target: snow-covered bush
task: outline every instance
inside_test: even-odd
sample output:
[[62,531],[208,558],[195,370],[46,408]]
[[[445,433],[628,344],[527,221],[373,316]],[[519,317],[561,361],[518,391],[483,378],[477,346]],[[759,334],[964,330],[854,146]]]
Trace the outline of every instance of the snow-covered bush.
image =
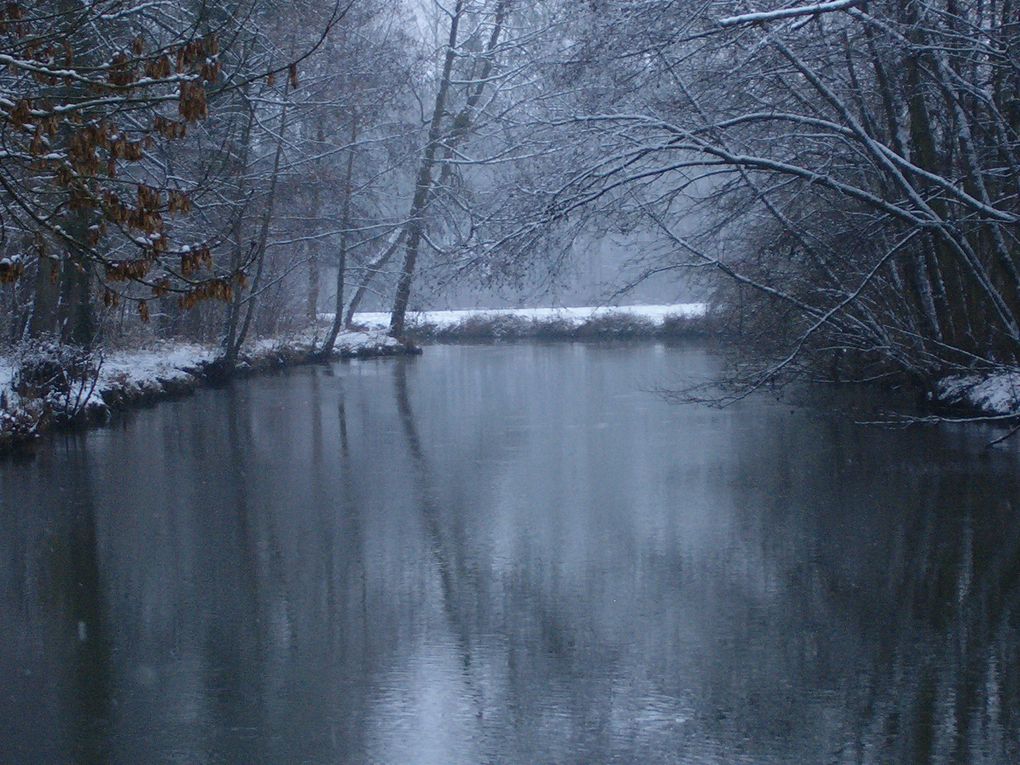
[[106,407],[98,393],[97,386],[102,359],[99,353],[88,349],[61,343],[51,337],[24,341],[15,348],[12,355],[14,370],[12,388],[23,401],[39,401],[57,422],[73,423],[89,417],[105,416]]
[[515,338],[525,336],[528,331],[528,321],[524,318],[506,313],[495,313],[493,314],[481,314],[464,318],[453,328],[452,332],[455,336],[467,338]]
[[647,317],[624,313],[614,313],[596,314],[584,322],[575,330],[575,336],[579,338],[623,338],[650,337],[654,335],[656,330],[655,323]]
[[568,318],[556,316],[532,318],[531,327],[531,336],[542,339],[565,339],[573,337],[576,327],[575,322]]
[[11,402],[7,395],[1,395],[0,400],[0,454],[19,444],[33,440],[38,434],[45,412],[43,404],[39,400],[26,402]]
[[659,327],[659,335],[669,338],[676,337],[686,337],[698,335],[708,335],[719,329],[715,327],[711,316],[700,314],[678,313],[669,313],[664,316]]

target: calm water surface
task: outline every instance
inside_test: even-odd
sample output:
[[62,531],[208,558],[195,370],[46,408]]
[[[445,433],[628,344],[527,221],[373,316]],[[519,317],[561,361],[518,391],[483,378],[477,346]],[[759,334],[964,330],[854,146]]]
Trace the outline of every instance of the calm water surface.
[[107,430],[45,443],[33,462],[0,466],[0,763],[1015,763],[1020,755],[1020,446],[984,452],[990,432],[977,429],[883,431],[759,399],[723,411],[667,405],[648,390],[683,375],[708,376],[714,361],[697,347],[527,345],[431,347],[421,359],[348,363],[250,380],[131,415]]

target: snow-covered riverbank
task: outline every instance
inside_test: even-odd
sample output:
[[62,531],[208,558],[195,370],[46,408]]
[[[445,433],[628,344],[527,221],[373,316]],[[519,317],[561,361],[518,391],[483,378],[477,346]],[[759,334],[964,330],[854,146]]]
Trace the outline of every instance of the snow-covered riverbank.
[[1006,368],[999,371],[982,374],[961,374],[944,378],[937,386],[936,395],[939,402],[951,406],[964,408],[988,417],[1001,417],[1020,416],[1020,368]]
[[[21,352],[21,356],[0,356],[0,453],[35,439],[47,429],[71,425],[90,426],[105,423],[112,410],[188,394],[210,381],[219,350],[215,347],[179,342],[162,341],[138,349],[122,349],[94,354],[91,360],[91,373],[83,379],[56,381],[45,390],[29,393],[19,373],[26,363],[36,367],[49,362],[45,350],[35,349]],[[320,329],[290,336],[261,340],[241,354],[232,375],[242,375],[311,361],[324,331]],[[376,331],[341,332],[334,348],[334,356],[341,358],[364,358],[402,355],[420,352],[418,348]],[[48,364],[56,376],[60,365]]]
[[[671,304],[603,307],[586,306],[582,307],[542,308],[475,309],[438,310],[408,313],[407,324],[411,326],[426,324],[447,328],[452,327],[468,319],[510,317],[534,320],[548,320],[567,321],[579,325],[596,317],[613,316],[628,316],[645,318],[660,324],[666,317],[677,316],[691,318],[705,316],[707,309],[706,303]],[[355,322],[359,325],[374,329],[382,329],[388,326],[390,314],[383,312],[366,312],[355,314]]]
[[[602,338],[700,334],[708,331],[708,306],[704,303],[680,303],[674,304],[599,307],[593,306],[551,308],[482,309],[438,310],[408,313],[406,325],[408,334],[418,338],[458,339],[497,338]],[[369,329],[383,330],[389,326],[389,314],[381,312],[355,313],[355,324]]]
[[[56,427],[97,425],[107,421],[111,411],[157,400],[189,394],[202,385],[223,377],[223,369],[217,365],[218,347],[161,340],[140,348],[107,350],[83,360],[64,357],[58,361],[46,355],[70,353],[58,347],[17,351],[0,358],[0,452],[34,439],[43,431]],[[702,303],[640,306],[446,310],[408,314],[408,335],[417,338],[453,339],[462,338],[626,338],[703,333],[708,307]],[[240,357],[230,376],[308,362],[333,317],[325,314],[319,326],[292,336],[255,341]],[[344,332],[338,337],[334,352],[340,358],[391,356],[419,352],[416,346],[387,336],[389,313],[356,313],[357,331]],[[83,365],[77,374],[66,374],[62,366]],[[33,367],[35,378],[29,382],[22,369]]]

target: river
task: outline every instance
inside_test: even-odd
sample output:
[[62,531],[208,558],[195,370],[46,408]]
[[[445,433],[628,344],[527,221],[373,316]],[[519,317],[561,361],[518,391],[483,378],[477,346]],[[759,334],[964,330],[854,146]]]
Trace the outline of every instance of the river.
[[523,344],[429,347],[421,358],[348,362],[258,377],[122,416],[109,429],[45,440],[32,461],[0,463],[0,763],[19,763],[995,763],[1020,762],[1020,446],[983,449],[994,432],[976,427],[881,429],[759,396],[725,409],[667,404],[653,389],[712,375],[717,361],[700,346]]

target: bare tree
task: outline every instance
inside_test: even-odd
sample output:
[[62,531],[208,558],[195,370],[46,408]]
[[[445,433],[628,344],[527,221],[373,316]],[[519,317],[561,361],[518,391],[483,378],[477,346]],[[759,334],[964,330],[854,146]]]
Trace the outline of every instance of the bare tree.
[[856,380],[898,375],[924,386],[956,367],[1015,365],[1020,351],[1017,246],[1017,110],[1007,91],[1017,83],[1013,23],[1001,4],[915,3],[833,3],[748,12],[744,6],[664,2],[610,2],[573,18],[570,47],[550,81],[562,89],[556,105],[536,115],[532,128],[560,146],[568,161],[555,165],[530,190],[532,216],[507,239],[525,240],[537,230],[593,215],[659,232],[663,253],[644,272],[714,272],[722,276],[719,301],[753,315],[755,358],[745,357],[737,377],[745,391],[794,374]]
[[[473,8],[467,0],[457,0],[449,13],[448,32],[440,70],[438,75],[432,113],[418,168],[414,193],[409,210],[403,262],[397,284],[390,324],[390,333],[395,336],[402,335],[415,271],[425,227],[425,217],[436,183],[434,171],[438,156],[444,156],[447,161],[453,157],[458,144],[472,127],[480,101],[489,85],[511,4],[509,0],[497,0],[491,11],[485,7]],[[464,89],[464,99],[452,122],[447,124],[447,114],[453,112],[452,90],[459,86]],[[454,64],[465,54],[473,65],[463,80],[456,78]],[[469,20],[476,20],[476,29],[464,36],[460,27]],[[471,55],[471,45],[481,35],[485,41],[480,51]]]

